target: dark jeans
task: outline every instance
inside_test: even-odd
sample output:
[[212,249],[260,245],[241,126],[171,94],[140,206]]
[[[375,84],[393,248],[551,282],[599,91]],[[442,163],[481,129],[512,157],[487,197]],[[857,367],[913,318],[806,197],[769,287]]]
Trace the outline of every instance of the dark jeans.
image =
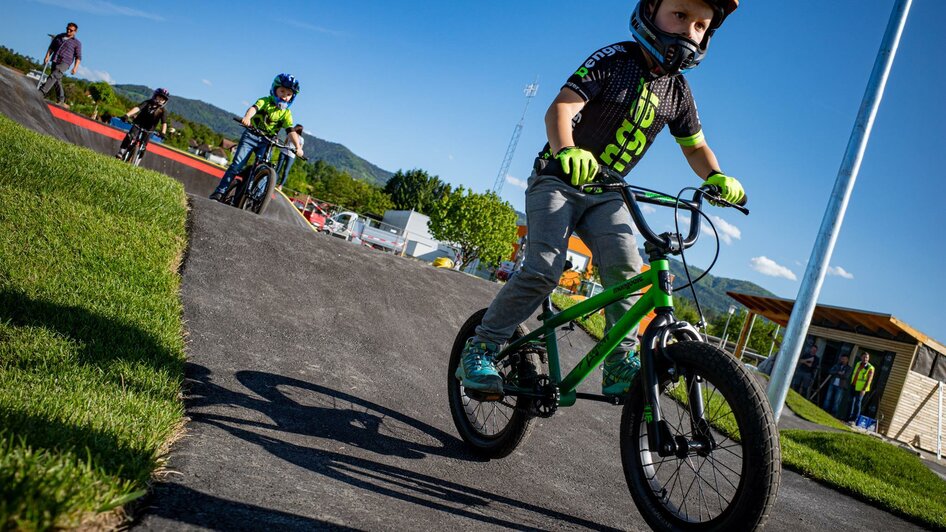
[[792,383],[792,387],[797,393],[804,395],[807,399],[807,395],[812,384],[814,375],[812,373],[804,372],[797,370]]
[[843,389],[839,386],[832,385],[828,386],[827,392],[823,404],[822,408],[833,416],[838,417],[837,411],[843,396]]
[[256,153],[256,160],[265,160],[270,144],[262,139],[246,131],[244,131],[231,163],[214,192],[222,194],[226,192],[227,188],[234,176],[238,174],[243,168],[247,161],[251,153]]
[[59,104],[64,103],[65,95],[61,80],[69,68],[69,64],[64,63],[52,64],[50,75],[40,89],[44,96],[48,94],[54,85],[57,90],[57,100]]
[[853,392],[850,413],[848,417],[848,421],[856,422],[858,418],[861,414],[861,408],[863,397],[860,392]]
[[276,169],[278,180],[278,184],[281,188],[287,181],[290,169],[295,160],[295,157],[291,157],[280,151]]

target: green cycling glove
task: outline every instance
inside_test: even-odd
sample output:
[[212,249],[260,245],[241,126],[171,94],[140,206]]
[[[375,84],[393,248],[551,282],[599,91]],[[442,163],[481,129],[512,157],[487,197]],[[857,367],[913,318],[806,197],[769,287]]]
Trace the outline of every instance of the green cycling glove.
[[739,205],[745,197],[745,193],[743,187],[737,179],[725,175],[718,172],[710,175],[705,181],[706,184],[716,186],[721,189],[721,198],[733,204]]
[[595,179],[598,169],[598,163],[592,153],[586,150],[573,146],[561,148],[556,155],[565,173],[571,176],[571,184],[576,187],[582,185],[590,183]]

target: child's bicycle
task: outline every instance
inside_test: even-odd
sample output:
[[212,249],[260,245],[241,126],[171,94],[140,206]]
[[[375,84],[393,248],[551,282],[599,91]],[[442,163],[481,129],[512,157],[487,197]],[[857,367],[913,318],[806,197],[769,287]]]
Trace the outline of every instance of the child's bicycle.
[[[148,142],[152,134],[154,134],[153,130],[148,130],[132,124],[132,137],[128,147],[121,156],[121,161],[129,163],[138,168],[145,154]],[[129,121],[123,117],[120,119],[125,122]]]
[[[651,269],[556,314],[549,299],[543,304],[542,327],[531,333],[521,325],[496,360],[505,384],[502,398],[466,389],[455,375],[464,345],[486,313],[484,309],[472,315],[460,329],[452,349],[448,370],[448,396],[453,419],[462,439],[478,453],[493,458],[505,457],[524,441],[537,417],[551,417],[559,407],[573,406],[578,398],[623,405],[620,427],[620,446],[625,479],[637,508],[651,527],[658,530],[740,530],[761,527],[774,503],[780,481],[780,448],[775,420],[764,390],[738,359],[704,341],[695,327],[674,317],[668,256],[680,254],[697,242],[703,197],[718,205],[732,206],[747,214],[747,210],[721,200],[717,187],[694,188],[693,200],[683,200],[622,183],[584,185],[621,194],[645,243]],[[652,309],[657,314],[642,335],[640,358],[642,367],[626,396],[616,397],[577,392],[576,388]],[[561,374],[555,329],[596,312],[614,302],[638,295],[642,296],[564,378]],[[690,211],[689,231],[685,239],[680,232],[655,234],[643,218],[639,202]]]
[[[259,137],[266,146],[265,150],[266,156],[262,158],[256,157],[253,165],[242,171],[233,178],[220,200],[223,203],[259,214],[263,214],[268,206],[277,182],[277,175],[269,157],[273,147],[294,149],[290,145],[281,143],[275,135],[268,135],[253,126],[244,126],[239,118],[232,118],[255,136]],[[253,151],[258,154],[262,152],[258,148]],[[301,156],[301,160],[306,161],[307,157]]]

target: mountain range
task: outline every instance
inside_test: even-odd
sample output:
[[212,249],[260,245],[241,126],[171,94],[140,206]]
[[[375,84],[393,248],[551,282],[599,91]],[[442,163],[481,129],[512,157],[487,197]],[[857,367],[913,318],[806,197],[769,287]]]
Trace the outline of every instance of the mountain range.
[[[304,133],[304,153],[311,161],[322,160],[340,170],[347,172],[354,177],[383,187],[393,173],[383,169],[358,156],[341,144],[332,142]],[[240,125],[232,120],[235,114],[203,101],[173,95],[167,106],[169,111],[193,122],[203,124],[227,138],[237,140],[243,131]],[[123,84],[112,86],[116,92],[135,101],[142,101],[149,98],[154,90],[143,85]]]

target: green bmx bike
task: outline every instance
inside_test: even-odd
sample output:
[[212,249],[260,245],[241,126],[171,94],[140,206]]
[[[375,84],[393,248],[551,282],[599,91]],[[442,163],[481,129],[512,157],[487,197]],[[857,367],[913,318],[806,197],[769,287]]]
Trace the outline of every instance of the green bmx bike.
[[[622,183],[585,185],[621,194],[643,239],[651,269],[557,314],[548,299],[543,305],[542,326],[531,332],[521,325],[497,358],[497,367],[504,380],[503,395],[490,397],[465,388],[455,375],[465,343],[485,316],[485,308],[472,315],[460,329],[453,346],[448,367],[448,394],[452,417],[461,437],[475,453],[492,458],[505,457],[526,439],[536,418],[549,417],[580,399],[623,405],[620,427],[620,447],[625,478],[635,504],[649,525],[656,530],[751,530],[763,525],[774,503],[780,481],[780,450],[776,423],[763,388],[737,359],[706,342],[696,327],[674,317],[672,277],[667,257],[681,254],[696,242],[700,233],[703,199],[749,212],[720,198],[716,187],[688,188],[694,192],[690,201]],[[641,336],[641,369],[626,396],[616,397],[576,392],[579,385],[652,309],[656,315]],[[618,301],[637,295],[639,299],[566,376],[562,376],[555,330]],[[640,202],[691,212],[687,237],[678,232],[655,234],[642,216]]]

